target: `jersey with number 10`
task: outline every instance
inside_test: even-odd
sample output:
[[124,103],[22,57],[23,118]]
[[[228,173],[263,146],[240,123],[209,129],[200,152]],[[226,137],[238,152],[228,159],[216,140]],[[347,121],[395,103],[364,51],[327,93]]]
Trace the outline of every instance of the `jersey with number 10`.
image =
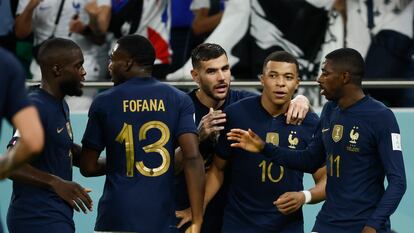
[[114,231],[137,232],[143,233],[150,232],[168,233],[175,231],[174,198],[173,188],[174,168],[174,151],[178,136],[184,133],[196,133],[196,127],[193,119],[194,109],[191,99],[184,93],[153,78],[133,78],[98,95],[90,108],[88,125],[82,142],[85,147],[100,151],[106,148],[106,180],[103,194],[98,205],[98,214],[95,231]]
[[231,166],[227,206],[224,211],[223,225],[222,232],[231,233],[248,233],[252,232],[269,233],[303,233],[303,218],[301,209],[288,215],[284,215],[277,210],[273,203],[278,197],[286,192],[303,190],[303,173],[283,167],[261,154],[257,154],[230,147],[230,143],[227,139],[226,134],[230,129],[239,128],[246,130],[250,128],[266,141],[292,150],[303,149],[309,144],[319,119],[315,113],[308,113],[302,125],[298,126],[286,124],[286,117],[282,114],[276,117],[269,114],[263,107],[261,103],[261,96],[244,99],[225,108],[227,119],[224,132],[220,135],[216,151],[218,156],[227,161]]

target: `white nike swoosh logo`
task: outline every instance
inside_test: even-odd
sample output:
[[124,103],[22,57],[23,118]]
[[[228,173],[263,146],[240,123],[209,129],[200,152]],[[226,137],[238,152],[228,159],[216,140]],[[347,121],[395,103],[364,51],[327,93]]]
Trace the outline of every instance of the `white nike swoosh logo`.
[[59,134],[63,131],[64,127],[60,128],[62,129],[57,128],[57,133]]
[[323,133],[329,130],[329,128],[323,128],[322,130],[322,134]]

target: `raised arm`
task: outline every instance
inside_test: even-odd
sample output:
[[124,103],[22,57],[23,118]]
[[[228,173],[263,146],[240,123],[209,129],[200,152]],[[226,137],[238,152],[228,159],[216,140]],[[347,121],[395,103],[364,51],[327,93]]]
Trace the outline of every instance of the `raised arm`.
[[11,171],[41,152],[43,148],[44,142],[44,134],[43,129],[41,125],[38,113],[35,107],[30,106],[24,108],[15,114],[12,118],[12,123],[17,129],[20,135],[20,140],[9,150],[0,158],[0,179],[3,179],[9,175]]
[[15,21],[15,33],[17,38],[22,39],[28,36],[32,31],[33,12],[40,3],[43,0],[30,0],[30,1],[25,8],[21,13],[21,14],[17,15]]
[[192,224],[190,228],[193,233],[197,233],[200,232],[203,218],[203,201],[205,181],[205,176],[203,160],[199,152],[198,145],[198,139],[196,134],[190,133],[184,133],[179,136],[178,142],[182,150],[183,156],[183,167],[185,175],[189,197],[192,213]]
[[302,95],[298,95],[293,99],[291,100],[287,111],[285,114],[286,118],[286,123],[289,124],[297,125],[301,125],[307,114],[311,108],[308,98]]

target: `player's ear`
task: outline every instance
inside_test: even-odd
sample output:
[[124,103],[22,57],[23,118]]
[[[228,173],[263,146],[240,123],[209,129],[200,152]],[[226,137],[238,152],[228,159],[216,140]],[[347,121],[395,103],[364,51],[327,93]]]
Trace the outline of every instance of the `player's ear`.
[[127,61],[126,59],[125,65],[126,71],[130,71],[132,68],[134,64],[134,63],[133,59],[128,59]]
[[56,64],[55,63],[52,67],[52,71],[55,77],[56,76],[60,76],[61,74],[61,69],[60,65]]
[[260,81],[262,86],[264,86],[264,81],[263,78],[264,80],[264,75],[262,74],[258,74],[257,76]]
[[191,72],[192,79],[198,84],[200,83],[199,76],[199,74],[197,70],[196,69],[192,69]]

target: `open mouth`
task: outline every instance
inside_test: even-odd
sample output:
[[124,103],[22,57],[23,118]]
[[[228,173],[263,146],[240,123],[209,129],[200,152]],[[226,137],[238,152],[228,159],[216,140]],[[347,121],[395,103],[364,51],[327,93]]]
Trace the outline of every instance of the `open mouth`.
[[214,90],[215,90],[220,93],[224,93],[227,92],[228,88],[228,85],[226,84],[218,84],[220,85],[216,85],[214,88]]
[[273,92],[276,98],[282,98],[286,97],[287,93],[283,91],[276,91],[274,92]]
[[323,95],[325,94],[325,90],[323,86],[321,85],[319,85],[320,89],[320,94]]

